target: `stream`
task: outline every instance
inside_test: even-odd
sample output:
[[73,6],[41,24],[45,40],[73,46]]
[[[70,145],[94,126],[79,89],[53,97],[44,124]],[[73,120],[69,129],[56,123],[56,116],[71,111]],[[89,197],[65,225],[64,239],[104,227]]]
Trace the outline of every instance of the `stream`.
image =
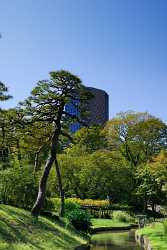
[[131,230],[127,231],[117,231],[103,232],[92,235],[91,244],[91,250],[142,250],[142,249],[135,241],[135,230]]

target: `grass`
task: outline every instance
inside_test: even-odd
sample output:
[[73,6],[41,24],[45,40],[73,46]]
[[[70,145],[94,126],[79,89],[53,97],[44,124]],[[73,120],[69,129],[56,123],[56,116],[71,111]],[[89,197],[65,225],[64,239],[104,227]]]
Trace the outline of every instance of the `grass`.
[[22,209],[4,205],[0,204],[0,250],[54,250],[71,250],[80,245],[86,243],[86,240],[78,233],[64,220],[53,221],[44,217],[39,217],[38,220],[33,218],[30,213]]
[[149,240],[154,250],[167,250],[167,234],[165,232],[163,223],[158,222],[156,223],[152,223],[151,225],[147,226],[146,227],[139,230],[138,231],[139,234],[141,235],[145,235]]
[[92,228],[107,227],[120,227],[129,226],[130,224],[131,223],[116,221],[117,220],[107,219],[93,219],[91,220],[92,224]]
[[[132,233],[129,233],[129,231],[112,231],[114,232],[108,231],[110,232],[100,233],[92,235],[91,240],[91,241],[94,245],[99,244],[99,246],[103,245],[103,246],[107,247],[107,245],[111,248],[104,248],[107,249],[132,249],[132,247],[133,241],[128,237],[131,237]],[[102,249],[104,249],[103,247]],[[136,249],[135,247],[134,249]]]

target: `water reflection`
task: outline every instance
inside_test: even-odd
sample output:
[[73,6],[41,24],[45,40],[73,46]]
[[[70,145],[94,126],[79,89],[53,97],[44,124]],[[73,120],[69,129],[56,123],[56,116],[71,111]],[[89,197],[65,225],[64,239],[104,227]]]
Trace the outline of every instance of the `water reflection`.
[[92,242],[91,250],[141,250],[142,248],[138,246],[139,245],[135,242],[134,231],[135,230],[129,230],[131,231],[113,232],[109,232],[99,233],[95,235],[92,236],[92,237],[91,244]]

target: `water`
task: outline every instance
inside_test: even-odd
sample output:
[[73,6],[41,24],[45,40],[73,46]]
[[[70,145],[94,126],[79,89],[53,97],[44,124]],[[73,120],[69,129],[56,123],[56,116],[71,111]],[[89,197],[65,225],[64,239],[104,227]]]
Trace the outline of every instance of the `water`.
[[142,249],[135,241],[135,233],[134,229],[129,231],[110,232],[104,232],[93,235],[91,241],[91,250],[142,250]]

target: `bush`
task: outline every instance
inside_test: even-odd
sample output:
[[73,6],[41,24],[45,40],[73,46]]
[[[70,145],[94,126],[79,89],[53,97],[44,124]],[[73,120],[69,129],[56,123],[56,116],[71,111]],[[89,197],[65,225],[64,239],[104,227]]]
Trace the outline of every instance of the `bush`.
[[65,202],[65,214],[69,214],[71,211],[80,209],[80,205],[75,203],[69,199],[66,199]]
[[123,211],[114,211],[113,214],[113,219],[117,221],[124,222],[132,222],[134,220],[133,217],[130,216],[127,212]]
[[[48,198],[45,206],[46,211],[47,210],[59,212],[61,204],[61,202],[60,198],[50,198],[49,200]],[[80,207],[80,205],[72,201],[72,199],[68,198],[66,199],[65,200],[65,214],[67,214],[72,211],[76,209],[79,209]]]
[[35,178],[33,174],[33,169],[29,167],[26,167],[22,168],[11,168],[6,170],[0,171],[0,199],[2,203],[24,208],[30,209],[35,201],[38,189],[38,183],[35,179]]
[[43,209],[41,210],[48,211],[54,211],[55,209],[55,205],[52,199],[53,198],[46,198],[44,204]]
[[74,209],[76,210],[73,210],[67,214],[67,217],[73,226],[78,230],[87,232],[88,231],[89,231],[91,224],[91,216],[89,212],[79,209]]
[[75,203],[80,205],[81,206],[93,206],[104,207],[108,207],[110,205],[108,200],[101,200],[85,199],[84,200],[77,198],[70,198],[68,199]]

